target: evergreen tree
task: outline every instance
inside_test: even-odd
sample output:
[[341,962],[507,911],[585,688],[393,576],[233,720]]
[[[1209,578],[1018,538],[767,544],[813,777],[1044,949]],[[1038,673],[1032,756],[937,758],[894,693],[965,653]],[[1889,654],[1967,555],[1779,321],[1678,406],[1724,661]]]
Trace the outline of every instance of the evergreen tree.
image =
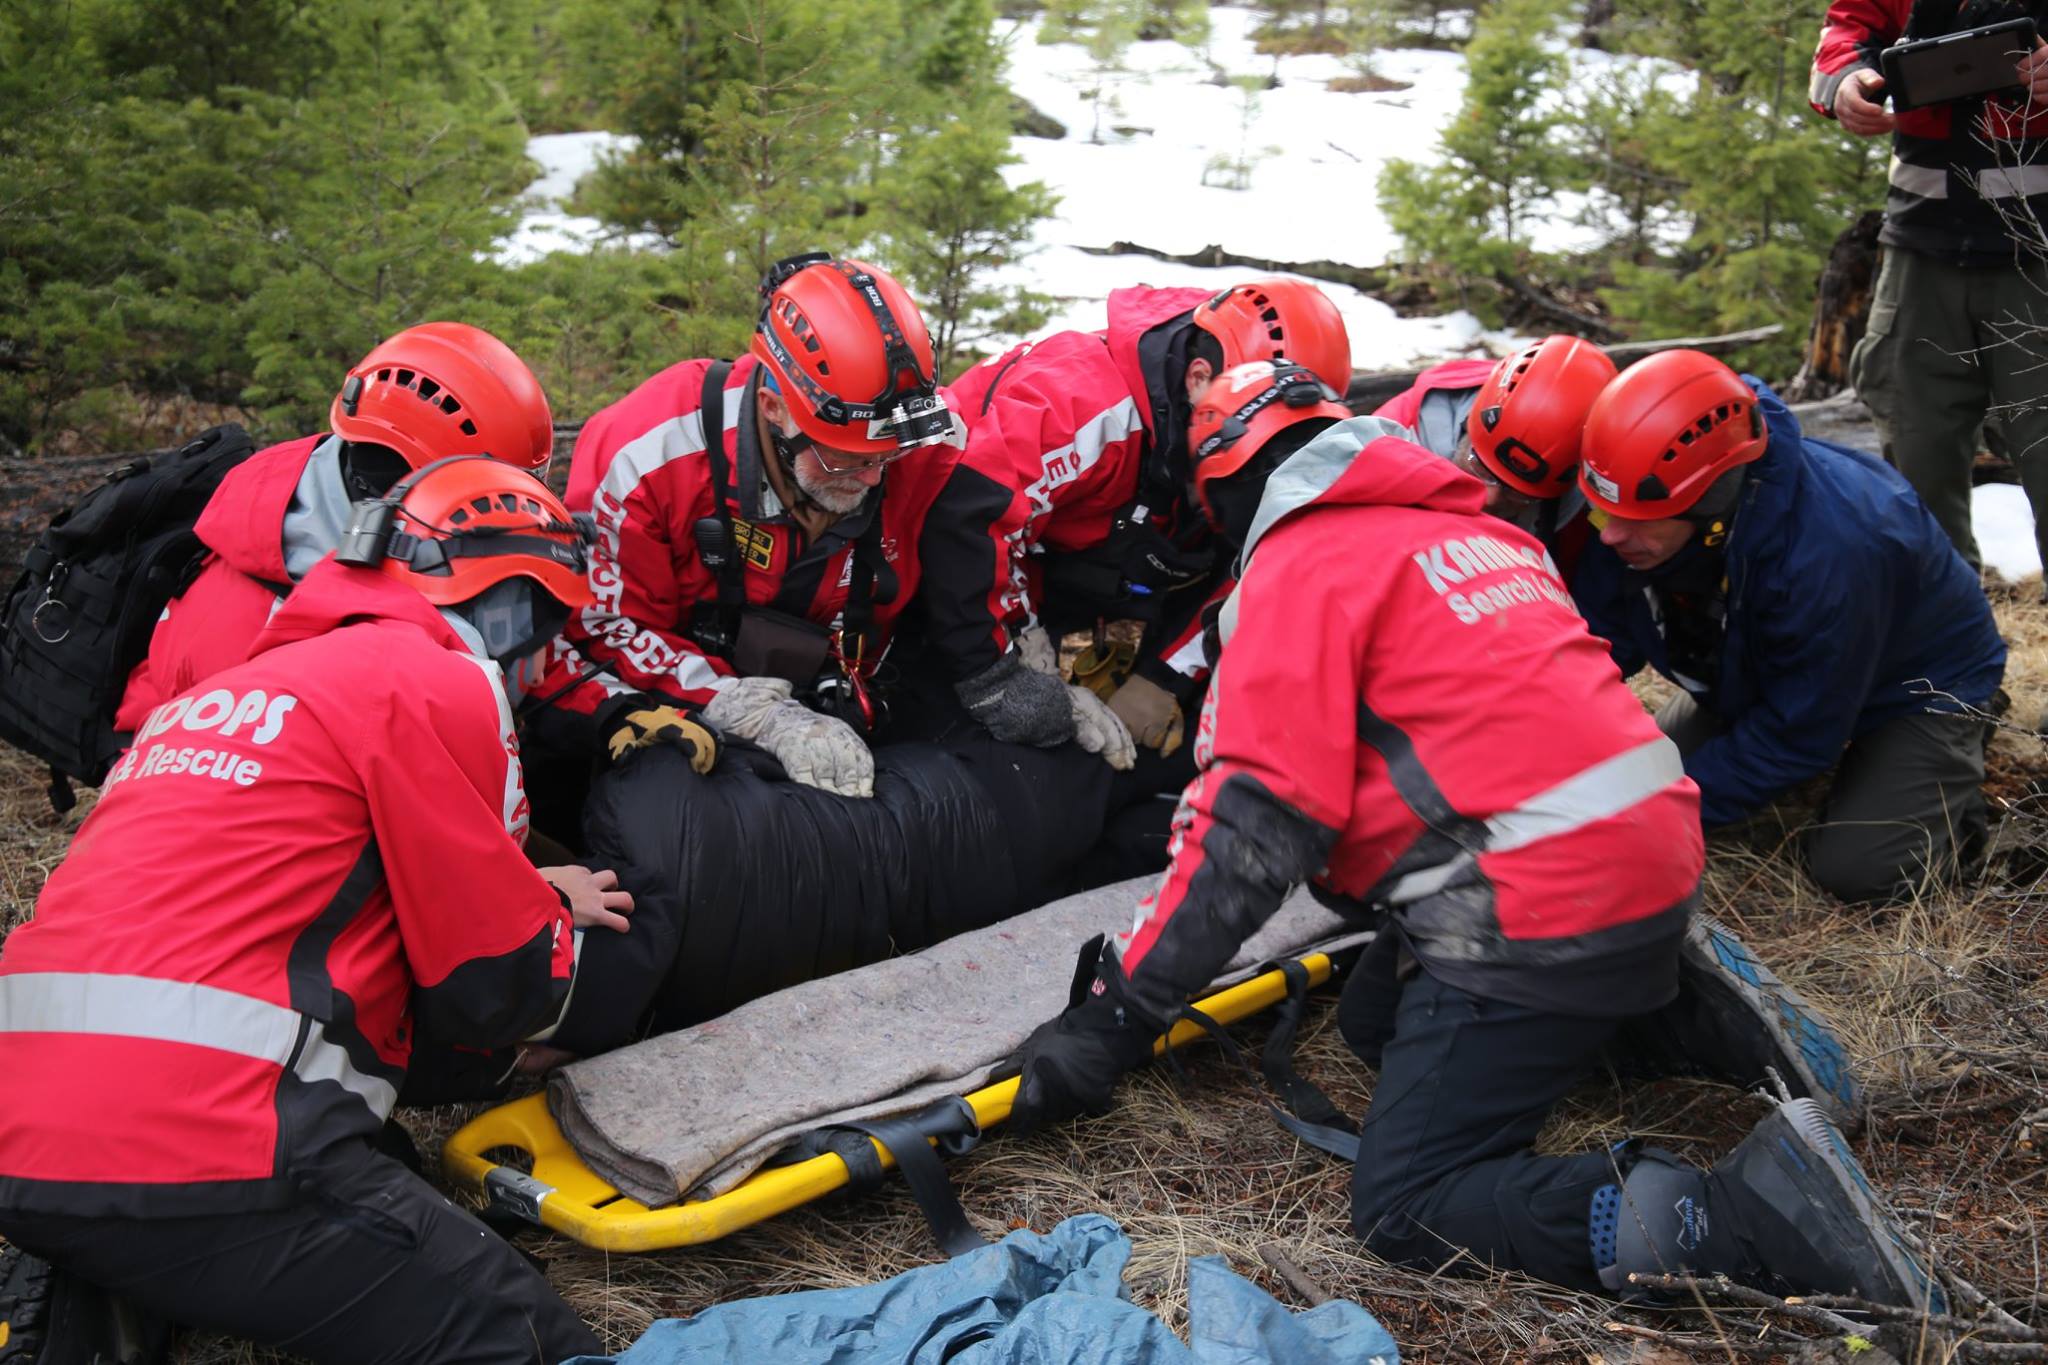
[[1805,101],[1805,53],[1825,10],[1824,0],[1779,0],[1761,13],[1749,0],[1699,0],[1688,7],[1665,11],[1632,10],[1631,39],[1637,46],[1688,58],[1693,68],[1690,96],[1680,108],[1665,110],[1644,125],[1642,161],[1686,229],[1682,247],[1647,259],[1636,249],[1617,262],[1607,300],[1617,316],[1652,334],[1737,330],[1777,321],[1787,325],[1780,342],[1743,359],[1766,368],[1785,368],[1796,353],[1820,269],[1836,236],[1863,206],[1883,196],[1883,141],[1855,139],[1831,123],[1814,118]]
[[1567,118],[1562,101],[1570,66],[1554,42],[1562,16],[1560,0],[1499,0],[1479,18],[1466,52],[1467,84],[1459,113],[1440,139],[1441,161],[1429,166],[1398,159],[1387,164],[1380,182],[1380,202],[1411,260],[1468,277],[1487,277],[1521,268],[1529,255],[1528,230],[1535,219],[1553,206],[1557,194],[1578,182],[1578,163],[1560,135]]
[[1135,41],[1147,15],[1147,0],[1049,0],[1038,35],[1039,43],[1073,42],[1084,46],[1092,60],[1091,84],[1081,92],[1090,99],[1093,122],[1089,141],[1099,144],[1102,140],[1102,117],[1106,108],[1114,113],[1116,105],[1110,81],[1122,68],[1122,59],[1130,43]]
[[352,78],[321,83],[318,94],[277,113],[258,204],[213,224],[242,254],[235,280],[248,292],[244,329],[253,363],[246,397],[281,425],[314,420],[332,394],[335,376],[384,336],[412,323],[459,315],[497,269],[486,258],[493,241],[511,224],[510,202],[529,177],[522,123],[484,75],[463,63],[464,37],[492,24],[489,0],[444,0],[430,25],[410,22],[408,0],[355,0],[355,22],[334,27],[335,61]]
[[940,372],[950,375],[984,348],[992,336],[1033,331],[1047,316],[1046,298],[1013,278],[1036,221],[1050,213],[1056,201],[1038,181],[1012,187],[1002,172],[1018,160],[1009,149],[1008,91],[1002,82],[1003,51],[994,34],[991,0],[949,0],[914,12],[933,20],[933,31],[921,36],[915,72],[918,99],[906,102],[895,140],[900,149],[878,182],[879,254],[919,302],[932,334]]

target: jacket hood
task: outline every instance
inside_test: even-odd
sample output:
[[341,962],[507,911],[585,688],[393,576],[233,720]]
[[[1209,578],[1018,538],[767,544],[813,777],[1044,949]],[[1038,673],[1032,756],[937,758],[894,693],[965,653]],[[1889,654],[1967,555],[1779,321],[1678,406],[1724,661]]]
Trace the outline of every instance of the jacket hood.
[[378,570],[342,565],[330,556],[320,561],[289,593],[251,644],[249,658],[285,645],[333,632],[343,625],[367,621],[393,621],[418,625],[436,643],[457,652],[470,653],[467,645],[432,604],[415,591]]
[[1103,336],[1116,368],[1138,405],[1149,438],[1161,445],[1175,439],[1185,424],[1185,334],[1192,329],[1192,311],[1213,296],[1211,291],[1192,288],[1155,288],[1139,286],[1114,290],[1108,300],[1108,326]]
[[1334,505],[1374,505],[1424,508],[1467,515],[1484,513],[1485,492],[1480,482],[1442,458],[1415,444],[1406,428],[1386,418],[1363,416],[1335,423],[1286,460],[1269,479],[1242,553],[1248,558],[1259,539],[1286,518],[1314,507]]
[[195,523],[195,531],[203,543],[231,567],[251,577],[274,583],[288,582],[282,528],[311,454],[327,436],[318,434],[261,449],[227,473]]

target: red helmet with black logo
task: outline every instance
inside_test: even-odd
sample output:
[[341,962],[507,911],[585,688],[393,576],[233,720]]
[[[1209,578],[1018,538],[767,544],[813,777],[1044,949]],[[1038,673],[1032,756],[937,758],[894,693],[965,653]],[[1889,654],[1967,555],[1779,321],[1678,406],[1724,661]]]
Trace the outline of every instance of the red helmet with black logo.
[[344,563],[376,568],[412,587],[437,606],[463,603],[510,579],[526,578],[568,609],[589,606],[594,597],[586,577],[586,551],[593,538],[589,521],[574,517],[551,490],[530,474],[482,456],[458,456],[437,461],[407,475],[382,498],[358,503],[354,520],[336,555]]
[[1347,390],[1351,376],[1351,353],[1347,330],[1335,304],[1314,284],[1305,280],[1275,277],[1235,285],[1221,292],[1194,310],[1194,324],[1217,338],[1221,345],[1225,370],[1253,361],[1285,359],[1306,368],[1340,396]]
[[1243,469],[1266,445],[1283,431],[1309,420],[1340,421],[1352,417],[1351,410],[1335,400],[1319,378],[1303,366],[1291,362],[1255,361],[1228,369],[1213,382],[1195,406],[1188,429],[1194,495],[1213,525],[1224,525],[1212,498],[1212,487]]
[[1594,402],[1616,375],[1616,365],[1599,347],[1580,338],[1553,334],[1500,361],[1480,389],[1467,418],[1467,432],[1478,459],[1501,484],[1532,499],[1556,498],[1571,484],[1580,455],[1583,428]]
[[434,322],[409,328],[382,342],[351,370],[330,409],[330,429],[346,441],[387,446],[415,469],[453,454],[481,454],[524,469],[545,469],[553,450],[553,428],[549,406],[537,378],[512,350],[490,333],[462,323]]
[[896,279],[872,265],[810,252],[778,262],[761,283],[762,304],[750,350],[767,369],[798,427],[815,442],[835,450],[890,454],[946,443],[953,438],[953,417],[938,390],[933,347],[920,311]]
[[1655,354],[1624,370],[1599,396],[1586,420],[1579,483],[1590,503],[1607,513],[1625,519],[1654,520],[1684,515],[1728,471],[1763,455],[1769,436],[1755,394],[1736,372],[1719,360],[1698,351],[1680,349]]

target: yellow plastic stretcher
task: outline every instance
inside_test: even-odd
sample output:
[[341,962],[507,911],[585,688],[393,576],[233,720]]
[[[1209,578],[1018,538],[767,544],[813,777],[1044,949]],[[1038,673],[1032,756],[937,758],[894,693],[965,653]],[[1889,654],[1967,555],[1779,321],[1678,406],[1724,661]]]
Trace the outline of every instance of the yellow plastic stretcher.
[[[810,1202],[850,1183],[850,1172],[842,1157],[828,1153],[783,1166],[764,1168],[724,1195],[652,1208],[625,1196],[581,1162],[549,1113],[542,1093],[485,1111],[450,1137],[444,1147],[443,1166],[450,1181],[483,1197],[489,1204],[602,1251],[629,1253],[708,1243]],[[1287,975],[1277,968],[1197,1000],[1196,1008],[1219,1023],[1229,1024],[1280,1003],[1288,995]],[[1019,1081],[1012,1078],[988,1085],[964,1097],[984,1131],[1008,1118]],[[1312,988],[1328,981],[1334,967],[1328,954],[1310,953],[1298,958]],[[1157,1054],[1204,1035],[1201,1026],[1183,1019],[1154,1047]],[[532,1174],[488,1159],[488,1154],[506,1149],[522,1151],[532,1159]],[[884,1168],[895,1165],[890,1152],[877,1141],[874,1147]]]

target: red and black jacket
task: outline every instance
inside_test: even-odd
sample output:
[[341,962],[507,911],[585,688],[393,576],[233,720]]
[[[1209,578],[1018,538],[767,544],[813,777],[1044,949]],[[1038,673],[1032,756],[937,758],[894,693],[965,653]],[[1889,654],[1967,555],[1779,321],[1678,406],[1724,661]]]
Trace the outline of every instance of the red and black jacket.
[[473,656],[438,612],[402,583],[328,560],[311,571],[262,630],[249,659],[151,711],[24,926],[0,950],[0,1067],[24,1102],[0,1106],[0,1209],[98,1218],[172,1216],[283,1206],[330,1146],[375,1133],[393,1107],[418,1029],[477,1049],[508,1045],[553,1021],[569,993],[575,944],[568,910],[520,853],[528,810],[498,666]]
[[1211,296],[1203,290],[1127,288],[1110,295],[1108,329],[1099,333],[1070,331],[1018,347],[970,369],[947,389],[948,400],[969,426],[966,451],[926,525],[922,556],[929,569],[924,595],[932,645],[952,677],[971,677],[1002,656],[1018,632],[1049,613],[1056,625],[1074,625],[1102,616],[1149,620],[1160,626],[1138,665],[1152,679],[1187,696],[1199,685],[1164,662],[1181,642],[1169,637],[1192,621],[1219,568],[1206,526],[1187,498],[1185,373],[1191,354],[1194,309]]
[[1222,615],[1223,650],[1195,736],[1199,772],[1175,816],[1169,869],[1118,953],[1136,1005],[1155,1019],[1170,1019],[1303,880],[1330,902],[1385,913],[1432,974],[1478,996],[1576,1015],[1627,1016],[1660,1006],[1675,992],[1676,951],[1704,864],[1698,794],[1676,751],[1620,679],[1604,645],[1588,633],[1548,555],[1534,539],[1482,512],[1482,487],[1378,418],[1354,418],[1297,455],[1286,468],[1298,502],[1262,504],[1242,582]]
[[[699,525],[716,516],[716,472],[707,456],[701,408],[704,377],[715,362],[699,359],[672,365],[590,419],[576,443],[565,500],[572,509],[593,513],[598,533],[589,569],[596,602],[578,615],[557,644],[538,695],[562,693],[561,704],[572,712],[593,713],[611,696],[638,692],[701,706],[736,675],[733,666],[700,627],[720,605],[720,577],[703,559]],[[861,649],[861,667],[872,672],[924,576],[919,546],[922,528],[957,453],[948,446],[924,450],[890,465],[879,492],[813,542],[779,504],[765,478],[755,425],[756,362],[750,355],[732,363],[723,390],[722,443],[730,491],[724,503],[746,605],[772,608],[828,628],[842,624],[855,579],[857,553],[864,537],[871,546],[868,639]]]

